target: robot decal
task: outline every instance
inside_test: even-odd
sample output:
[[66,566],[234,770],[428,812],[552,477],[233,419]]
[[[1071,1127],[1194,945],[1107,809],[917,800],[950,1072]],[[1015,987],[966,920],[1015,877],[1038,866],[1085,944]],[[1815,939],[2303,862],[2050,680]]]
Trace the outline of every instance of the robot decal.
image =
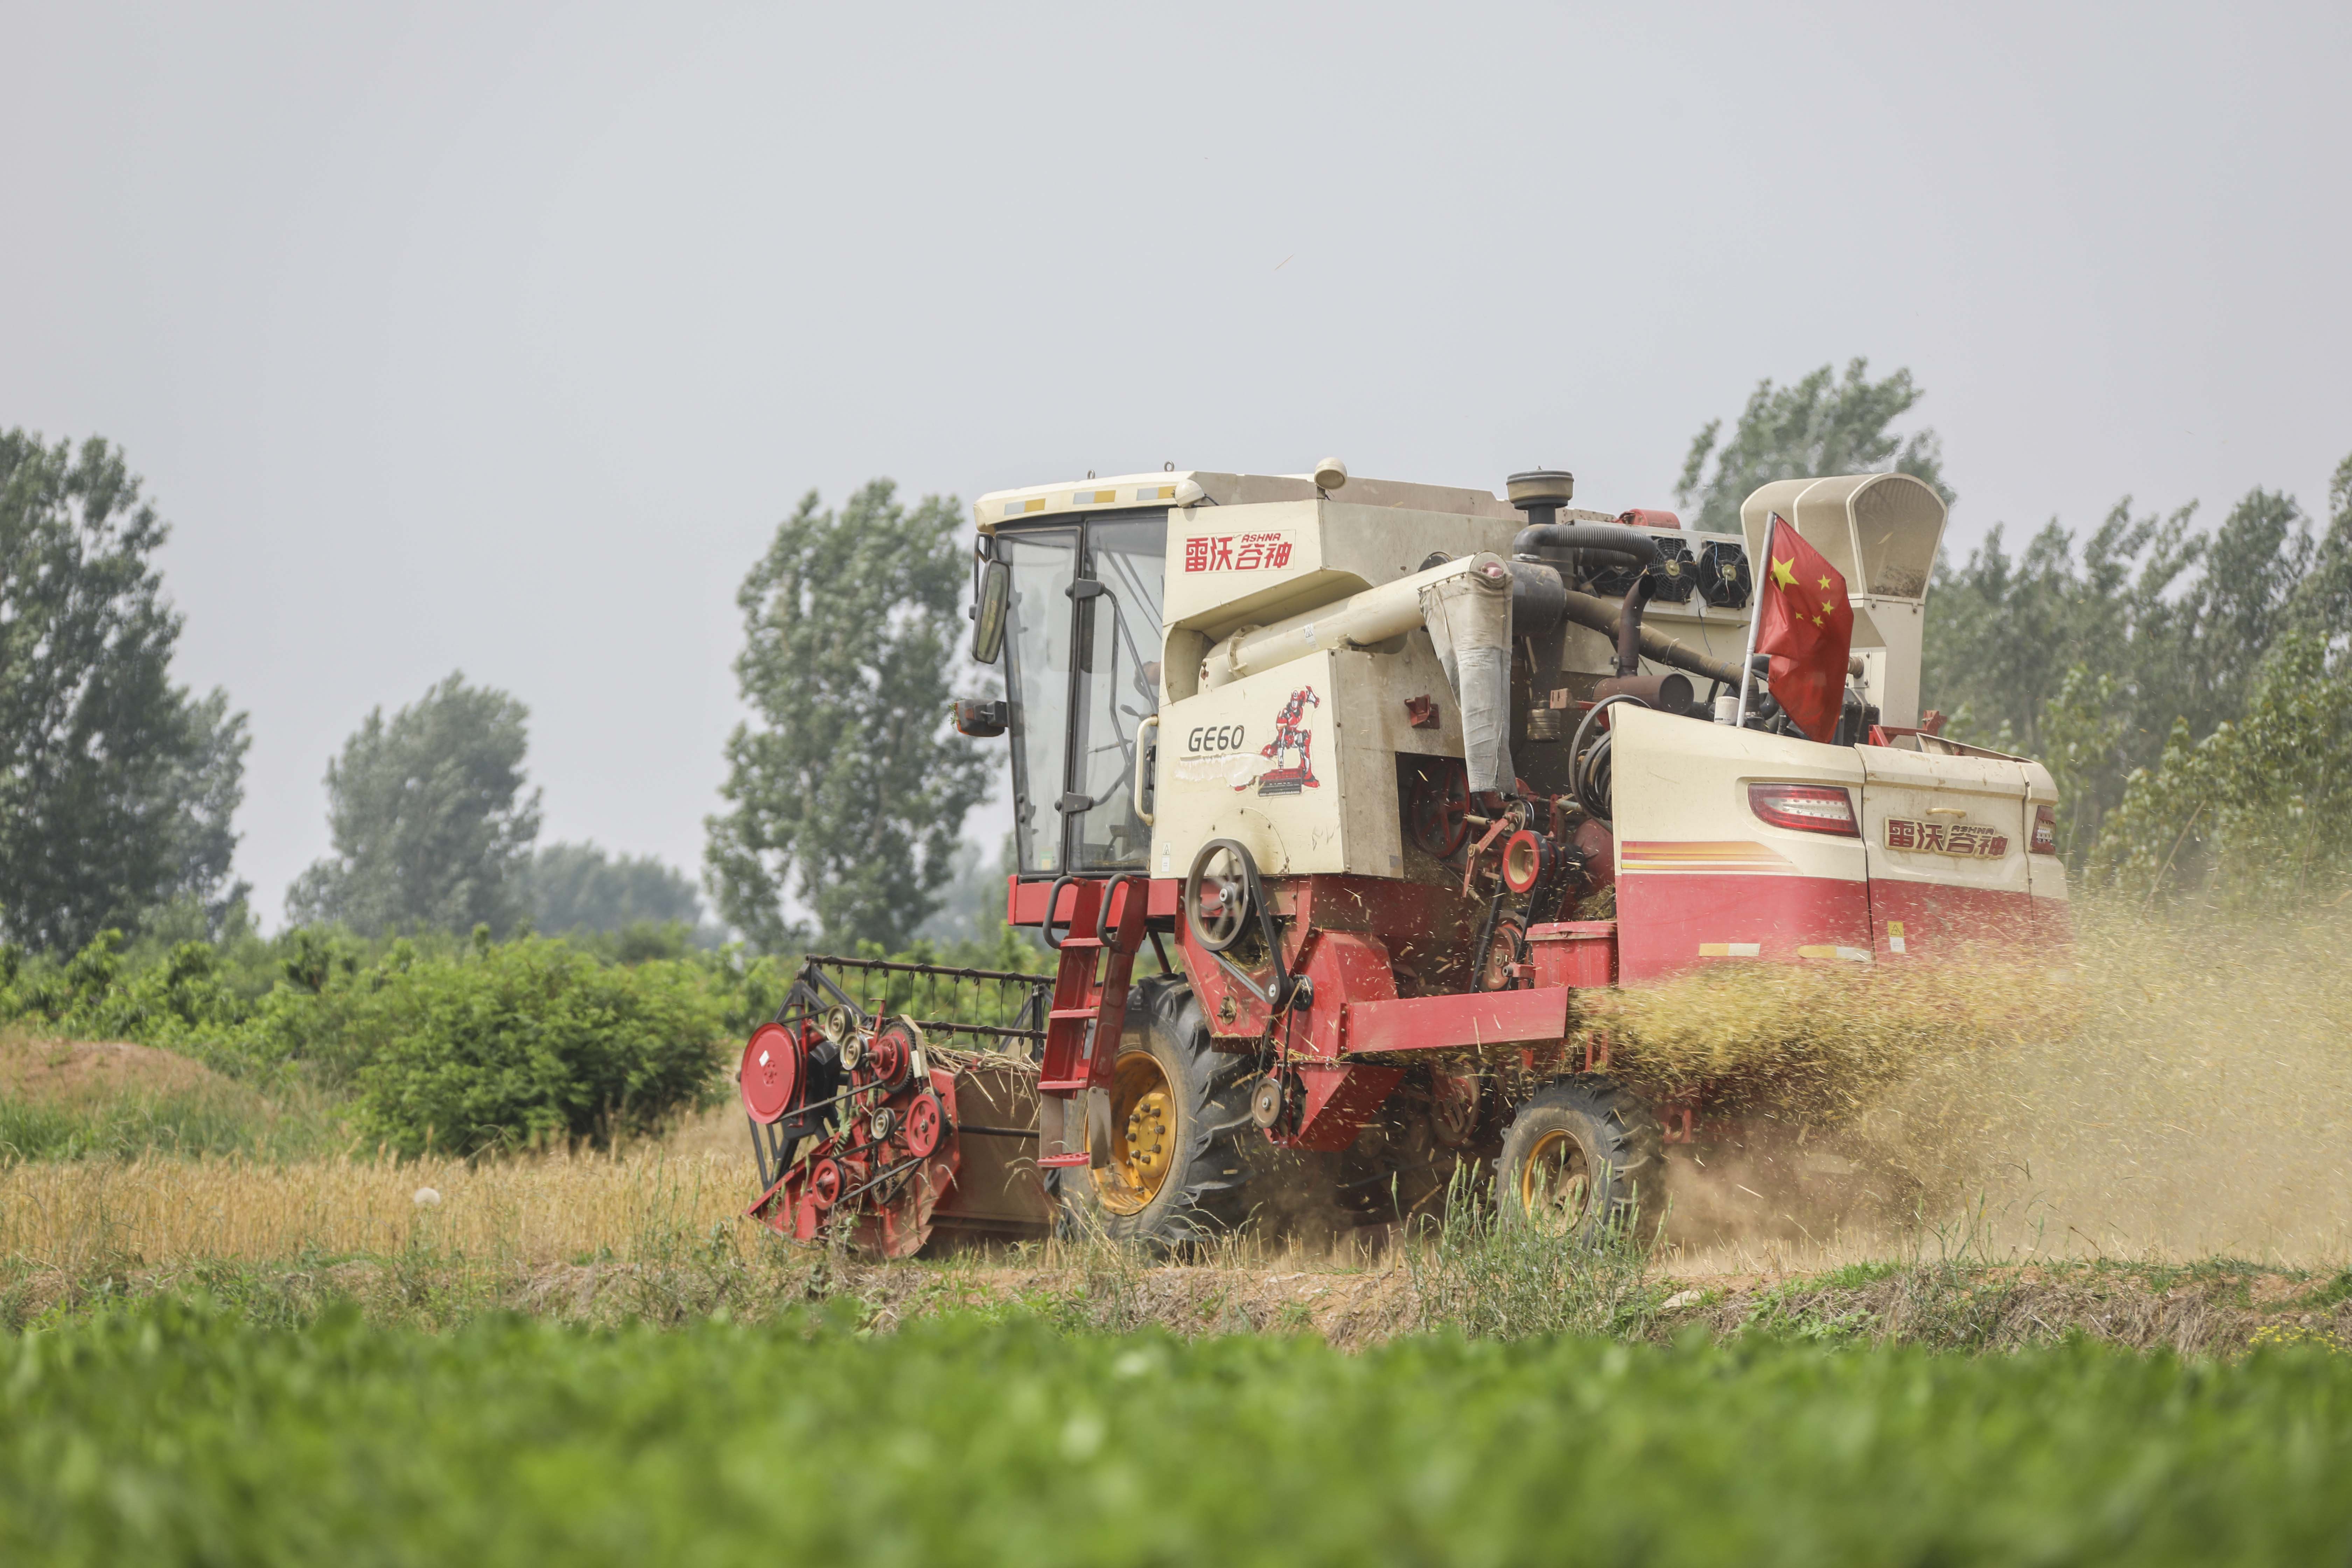
[[[1299,794],[1304,788],[1319,787],[1320,781],[1313,774],[1311,761],[1312,731],[1302,721],[1307,708],[1320,706],[1319,699],[1311,687],[1297,689],[1276,717],[1276,737],[1260,751],[1260,755],[1276,764],[1257,776],[1257,793],[1262,795]],[[1295,766],[1283,766],[1286,755],[1295,752],[1297,759]],[[1246,783],[1234,786],[1237,792],[1248,786]]]

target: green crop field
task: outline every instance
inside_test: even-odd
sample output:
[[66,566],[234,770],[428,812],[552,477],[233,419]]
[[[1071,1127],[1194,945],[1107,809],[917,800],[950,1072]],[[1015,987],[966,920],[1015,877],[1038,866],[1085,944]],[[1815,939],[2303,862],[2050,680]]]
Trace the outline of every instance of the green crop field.
[[598,1331],[498,1317],[437,1336],[340,1314],[286,1330],[167,1299],[0,1341],[0,1561],[90,1563],[2342,1563],[2352,1552],[2352,1359],[2323,1350],[2263,1350],[2238,1363],[2182,1361],[2076,1343],[1991,1357],[1745,1342],[1644,1347],[1564,1338],[1503,1343],[1422,1337],[1349,1356],[1308,1337],[1074,1334],[1026,1318],[939,1317],[877,1336],[810,1319]]

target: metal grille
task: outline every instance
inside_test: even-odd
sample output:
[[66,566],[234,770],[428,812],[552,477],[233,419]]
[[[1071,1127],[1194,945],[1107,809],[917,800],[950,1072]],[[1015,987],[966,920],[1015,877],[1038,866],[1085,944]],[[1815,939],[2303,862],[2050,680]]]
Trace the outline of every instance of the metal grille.
[[[848,1026],[861,1035],[871,1031],[885,1016],[910,1018],[933,1048],[959,1037],[971,1048],[1034,1061],[1043,1047],[1054,979],[1052,975],[827,955],[808,956],[773,1020],[804,1039],[804,1025],[822,1031],[827,1016],[838,1008],[849,1013]],[[804,1108],[771,1126],[751,1123],[762,1193],[781,1178],[803,1138],[819,1134],[836,1101],[829,1099]]]
[[[856,1008],[864,1026],[885,1015],[909,1017],[926,1036],[958,1035],[983,1043],[982,1047],[1033,1058],[1044,1041],[1048,999],[1055,981],[1052,975],[813,954],[806,961],[793,994],[804,988]],[[792,1023],[793,995],[788,995],[778,1021]]]

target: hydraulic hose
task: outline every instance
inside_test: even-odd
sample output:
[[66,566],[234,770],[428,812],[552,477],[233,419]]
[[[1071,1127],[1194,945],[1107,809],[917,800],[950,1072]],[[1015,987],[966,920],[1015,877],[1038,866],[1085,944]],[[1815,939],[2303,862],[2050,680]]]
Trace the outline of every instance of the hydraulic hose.
[[[1740,678],[1737,662],[1715,658],[1643,624],[1638,631],[1640,651],[1644,658],[1705,679],[1737,686]],[[1622,626],[1622,612],[1606,599],[1572,589],[1565,589],[1563,614],[1571,622],[1605,634],[1615,634]]]
[[1637,674],[1642,652],[1643,610],[1655,591],[1655,581],[1646,573],[1636,580],[1622,600],[1616,634],[1616,675],[1622,678]]
[[1654,538],[1633,528],[1612,523],[1549,523],[1529,524],[1515,536],[1513,546],[1514,557],[1522,561],[1545,561],[1568,552],[1592,552],[1613,556],[1641,566],[1664,563],[1664,556]]
[[1570,750],[1570,794],[1605,826],[1612,823],[1613,807],[1607,776],[1601,773],[1601,764],[1608,759],[1614,731],[1604,732],[1595,741],[1589,755],[1585,751],[1585,742],[1603,710],[1621,702],[1645,708],[1650,705],[1633,694],[1622,693],[1602,699],[1586,713],[1576,732]]

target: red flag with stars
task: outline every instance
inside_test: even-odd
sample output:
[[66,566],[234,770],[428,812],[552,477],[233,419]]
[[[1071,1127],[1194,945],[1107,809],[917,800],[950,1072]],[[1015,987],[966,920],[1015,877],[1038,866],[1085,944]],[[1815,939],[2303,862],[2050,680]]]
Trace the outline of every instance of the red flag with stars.
[[1768,527],[1764,568],[1760,575],[1756,650],[1770,655],[1769,681],[1773,698],[1808,737],[1825,743],[1832,739],[1843,708],[1853,619],[1844,578],[1776,513]]

